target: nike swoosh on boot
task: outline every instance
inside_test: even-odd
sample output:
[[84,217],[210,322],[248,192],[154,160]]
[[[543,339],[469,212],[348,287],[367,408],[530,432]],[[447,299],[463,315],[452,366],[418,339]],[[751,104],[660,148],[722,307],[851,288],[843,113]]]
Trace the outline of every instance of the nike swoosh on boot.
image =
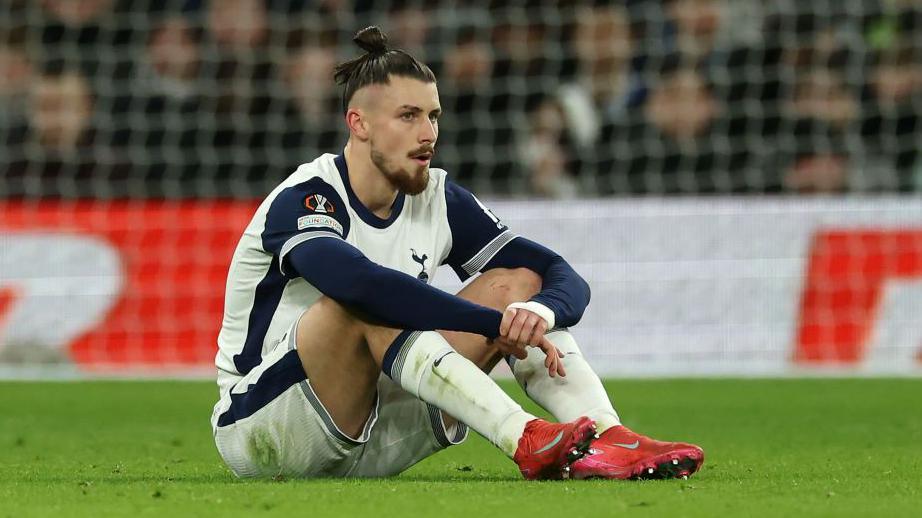
[[562,430],[552,441],[537,451],[533,452],[533,454],[538,454],[546,451],[550,449],[560,442],[563,436],[564,432]]

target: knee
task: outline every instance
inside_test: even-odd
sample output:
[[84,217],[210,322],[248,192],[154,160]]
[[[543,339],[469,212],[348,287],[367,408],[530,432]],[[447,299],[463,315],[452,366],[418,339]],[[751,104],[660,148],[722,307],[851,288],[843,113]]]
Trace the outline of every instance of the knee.
[[342,320],[348,320],[354,318],[348,310],[341,304],[332,298],[325,296],[321,296],[308,310],[309,313],[315,313],[327,318]]
[[353,312],[351,312],[348,308],[330,297],[322,296],[302,315],[298,325],[299,329],[308,328],[316,328],[322,324],[324,328],[333,327],[340,329],[359,328],[362,323]]
[[541,291],[542,279],[538,274],[527,268],[516,268],[514,269],[494,269],[483,274],[488,277],[490,288],[503,307],[511,303],[527,300]]
[[304,333],[312,333],[316,335],[319,329],[325,331],[328,336],[335,336],[337,342],[345,342],[363,340],[367,342],[378,341],[377,337],[386,336],[393,339],[399,331],[386,326],[382,323],[357,310],[326,296],[321,296],[303,315],[298,324],[299,337]]

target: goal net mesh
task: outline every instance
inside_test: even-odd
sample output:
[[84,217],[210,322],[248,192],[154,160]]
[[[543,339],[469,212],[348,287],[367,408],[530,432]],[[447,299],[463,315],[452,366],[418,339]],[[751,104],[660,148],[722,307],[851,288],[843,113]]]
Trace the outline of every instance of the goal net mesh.
[[[619,1],[453,0],[0,0],[0,363],[160,364],[207,365],[213,355],[229,255],[257,202],[300,164],[342,149],[348,136],[343,120],[341,90],[331,79],[334,65],[359,54],[351,39],[357,29],[378,24],[398,46],[428,64],[435,71],[443,111],[434,164],[486,200],[557,207],[567,199],[622,201],[708,199],[713,195],[756,201],[782,194],[894,194],[916,191],[922,184],[922,7],[913,0],[625,0]],[[809,311],[783,317],[785,349],[813,329],[818,352],[842,324],[839,312],[824,332],[809,326],[844,303],[829,295],[831,309],[811,303]],[[792,307],[824,300],[822,283],[794,293]],[[861,279],[831,273],[827,293],[836,294]],[[863,248],[878,238],[857,238],[854,257],[875,255]],[[904,237],[899,252],[918,257],[915,238]],[[800,250],[798,276],[808,277],[809,252]],[[662,253],[669,251],[670,233],[663,232]],[[849,275],[870,275],[866,269],[850,267]],[[876,227],[875,219],[859,218],[861,226]],[[911,227],[918,217],[896,218]]]

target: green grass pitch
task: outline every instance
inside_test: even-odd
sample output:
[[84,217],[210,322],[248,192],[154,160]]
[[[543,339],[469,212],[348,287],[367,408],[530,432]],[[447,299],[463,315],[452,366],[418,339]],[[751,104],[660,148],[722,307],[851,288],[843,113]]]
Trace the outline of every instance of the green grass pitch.
[[[316,480],[240,481],[222,465],[211,440],[209,417],[217,393],[213,382],[0,382],[0,517],[43,516],[303,516],[320,517],[497,516],[508,517],[575,516],[916,516],[922,503],[922,379],[823,379],[721,380],[617,380],[606,384],[626,424],[653,437],[694,441],[706,450],[705,468],[690,480],[634,482],[598,481],[528,482],[521,480],[513,463],[474,434],[466,443],[431,457],[397,478],[374,480]],[[521,400],[520,389],[504,382],[504,387]]]

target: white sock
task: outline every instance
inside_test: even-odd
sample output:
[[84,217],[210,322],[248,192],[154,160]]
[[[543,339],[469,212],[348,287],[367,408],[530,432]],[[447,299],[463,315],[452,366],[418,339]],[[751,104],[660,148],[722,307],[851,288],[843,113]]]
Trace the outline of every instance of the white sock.
[[528,348],[528,357],[524,360],[511,359],[510,363],[515,377],[519,384],[533,400],[551,413],[559,422],[569,422],[581,416],[587,416],[595,420],[599,432],[620,424],[620,419],[611,402],[599,378],[584,358],[572,334],[567,330],[555,330],[545,335],[564,355],[563,361],[567,376],[551,378],[548,374],[544,363],[546,356],[543,351],[537,348]]
[[526,412],[514,401],[486,374],[473,363],[457,353],[439,333],[432,331],[403,332],[391,346],[384,358],[383,370],[406,390],[423,401],[433,404],[478,432],[510,457],[514,455],[527,422],[536,417]]

